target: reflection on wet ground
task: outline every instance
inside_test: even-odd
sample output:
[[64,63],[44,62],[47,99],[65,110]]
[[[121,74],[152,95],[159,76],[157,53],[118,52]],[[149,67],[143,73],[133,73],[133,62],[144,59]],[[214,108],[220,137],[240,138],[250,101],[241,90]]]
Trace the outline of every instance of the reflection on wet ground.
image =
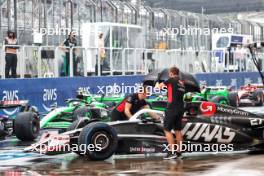
[[43,157],[37,158],[30,160],[31,164],[23,166],[15,166],[18,164],[13,162],[13,166],[0,167],[0,173],[5,176],[18,175],[35,175],[33,176],[42,175],[96,175],[100,176],[117,175],[149,175],[153,176],[164,175],[174,175],[178,176],[193,175],[205,175],[203,176],[212,175],[218,176],[227,175],[252,175],[257,176],[264,175],[264,166],[263,155],[249,155],[245,154],[223,155],[213,155],[189,157],[182,159],[184,160],[179,159],[170,161],[164,160],[160,157],[150,157],[138,159],[119,159],[104,161],[89,161],[88,159],[79,157],[74,154],[67,154],[60,158],[54,157],[47,158]]

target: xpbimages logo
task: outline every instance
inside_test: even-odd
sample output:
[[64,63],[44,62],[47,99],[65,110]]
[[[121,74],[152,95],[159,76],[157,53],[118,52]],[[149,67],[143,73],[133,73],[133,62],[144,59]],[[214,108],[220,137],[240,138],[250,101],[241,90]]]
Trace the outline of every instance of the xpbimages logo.
[[167,152],[170,151],[173,153],[179,152],[212,152],[216,153],[221,152],[230,152],[234,151],[234,147],[233,144],[229,144],[209,143],[191,143],[190,141],[186,141],[184,142],[180,142],[180,144],[175,144],[171,145],[167,144],[163,144],[163,152]]
[[218,33],[233,33],[234,29],[232,28],[202,28],[190,26],[189,25],[186,27],[182,25],[181,25],[177,28],[164,28],[161,30],[157,32],[157,36],[175,36],[175,37],[179,35],[181,36],[190,35],[195,36],[199,35],[210,36],[211,34]]
[[60,35],[64,36],[69,34],[72,30],[76,35],[79,35],[78,29],[76,28],[61,28],[57,26],[54,28],[47,27],[49,28],[32,29],[33,31],[33,33],[31,34],[39,33],[43,35],[44,36],[48,35],[52,36],[56,35]]
[[97,94],[104,94],[108,95],[115,94],[125,94],[140,93],[144,92],[146,89],[147,95],[148,96],[150,96],[154,94],[165,94],[167,91],[168,90],[164,87],[163,87],[160,89],[155,87],[149,86],[144,86],[141,84],[129,85],[125,85],[125,83],[117,84],[115,83],[111,85],[101,86],[97,86],[98,89]]

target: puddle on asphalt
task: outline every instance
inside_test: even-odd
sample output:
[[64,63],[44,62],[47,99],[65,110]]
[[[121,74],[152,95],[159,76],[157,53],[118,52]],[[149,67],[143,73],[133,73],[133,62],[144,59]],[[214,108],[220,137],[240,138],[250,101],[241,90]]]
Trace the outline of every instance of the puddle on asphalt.
[[[189,157],[182,160],[165,161],[160,157],[152,157],[137,159],[119,159],[104,161],[91,161],[85,158],[81,158],[73,154],[71,154],[59,159],[55,158],[51,158],[47,159],[43,158],[39,158],[31,160],[31,164],[26,166],[20,166],[4,167],[0,168],[1,175],[9,176],[12,175],[31,175],[35,176],[42,175],[96,175],[100,176],[119,175],[148,175],[152,176],[165,175],[177,175],[181,176],[190,175],[229,175],[228,169],[237,174],[236,169],[244,169],[244,173],[251,175],[253,174],[258,176],[258,172],[263,173],[263,160],[262,162],[263,155],[250,156],[245,154],[219,156],[215,155],[214,156],[192,157],[194,158]],[[254,166],[247,165],[251,163],[254,162]],[[225,172],[222,170],[225,169]]]

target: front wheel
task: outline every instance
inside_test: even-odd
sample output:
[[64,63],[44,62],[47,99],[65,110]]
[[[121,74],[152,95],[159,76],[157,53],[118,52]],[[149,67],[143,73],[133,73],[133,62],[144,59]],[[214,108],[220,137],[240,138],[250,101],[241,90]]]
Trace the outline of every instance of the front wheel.
[[79,149],[86,149],[83,151],[78,151],[78,153],[82,153],[87,156],[92,160],[103,160],[107,159],[112,156],[115,152],[117,148],[118,139],[117,134],[114,128],[110,126],[105,123],[99,122],[95,122],[87,125],[82,130],[78,139],[78,143]]

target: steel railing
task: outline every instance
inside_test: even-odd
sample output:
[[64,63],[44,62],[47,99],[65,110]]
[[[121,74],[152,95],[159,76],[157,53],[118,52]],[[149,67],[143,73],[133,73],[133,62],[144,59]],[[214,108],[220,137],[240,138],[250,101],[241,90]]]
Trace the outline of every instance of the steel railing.
[[[216,72],[256,71],[256,68],[248,53],[245,53],[241,59],[236,60],[232,54],[227,52],[218,53],[210,51],[199,51],[175,49],[171,50],[136,48],[104,48],[106,56],[102,67],[100,66],[102,62],[99,56],[100,48],[93,47],[89,48],[77,47],[45,46],[32,46],[22,45],[24,46],[15,45],[19,46],[17,53],[18,58],[17,71],[18,77],[22,78],[29,77],[40,78],[44,77],[77,76],[86,76],[93,75],[100,76],[101,74],[108,75],[125,75],[130,74],[134,75],[141,74],[146,74],[155,69],[161,69],[176,66],[180,68],[180,70],[191,73]],[[5,78],[5,48],[8,45],[5,45],[0,47],[0,74],[1,78]],[[264,67],[264,53],[257,53],[256,55],[263,70]],[[66,69],[66,52],[69,52],[69,75],[65,75]]]

